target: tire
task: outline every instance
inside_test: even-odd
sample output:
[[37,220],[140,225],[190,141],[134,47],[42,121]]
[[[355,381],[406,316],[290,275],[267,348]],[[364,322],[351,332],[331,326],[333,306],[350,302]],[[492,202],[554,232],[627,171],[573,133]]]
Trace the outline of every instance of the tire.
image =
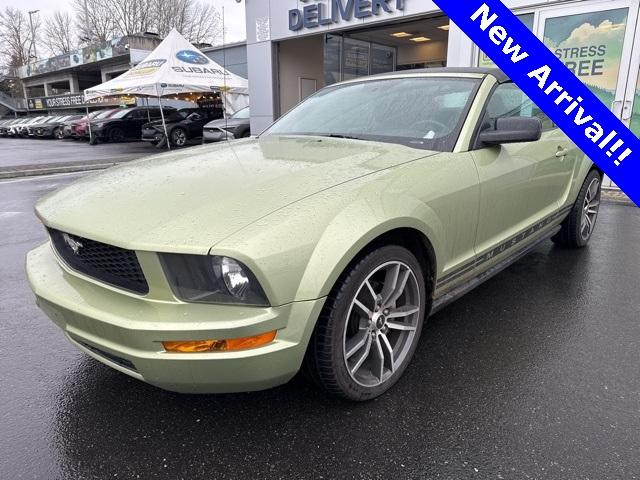
[[[345,272],[339,280],[329,296],[318,321],[306,352],[304,368],[309,376],[328,393],[353,401],[364,401],[372,399],[384,393],[396,383],[410,362],[417,346],[425,315],[426,293],[424,274],[419,262],[411,252],[403,247],[391,245],[379,248],[367,254]],[[394,284],[403,288],[391,288]]]
[[242,138],[249,138],[251,136],[251,132],[248,130],[244,132],[243,132],[241,136],[239,137]]
[[563,223],[559,233],[552,237],[552,241],[558,245],[570,248],[582,248],[587,245],[592,235],[596,225],[600,202],[602,181],[602,177],[598,171],[592,170],[587,176],[582,186],[575,203],[570,213]]
[[115,143],[119,143],[124,141],[125,137],[124,132],[121,128],[117,127],[114,127],[109,130],[107,137],[109,141],[110,142]]
[[176,126],[171,132],[170,136],[172,145],[178,147],[184,147],[188,140],[188,136],[186,131],[182,128]]
[[62,129],[60,128],[56,128],[53,132],[53,137],[56,139],[60,140],[64,139],[64,133]]

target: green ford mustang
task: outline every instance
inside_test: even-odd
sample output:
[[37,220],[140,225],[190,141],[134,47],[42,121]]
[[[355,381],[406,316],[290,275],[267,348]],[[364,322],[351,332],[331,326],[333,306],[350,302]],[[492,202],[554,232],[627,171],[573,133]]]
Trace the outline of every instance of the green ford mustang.
[[355,400],[371,399],[392,387],[409,364],[426,317],[510,264],[544,239],[572,248],[587,245],[597,218],[602,172],[512,83],[498,71],[482,69],[441,69],[371,77],[326,87],[284,116],[258,138],[168,153],[118,167],[83,179],[38,201],[36,212],[49,233],[50,241],[27,254],[27,273],[38,303],[77,348],[125,374],[169,390],[202,393],[258,390],[285,383],[303,367],[327,392]]

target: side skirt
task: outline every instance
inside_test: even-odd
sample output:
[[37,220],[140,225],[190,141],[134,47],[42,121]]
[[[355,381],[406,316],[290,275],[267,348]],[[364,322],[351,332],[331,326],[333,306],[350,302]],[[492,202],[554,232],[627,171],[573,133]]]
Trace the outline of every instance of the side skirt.
[[503,260],[489,269],[472,278],[449,292],[434,299],[431,310],[430,315],[434,314],[475,288],[499,273],[528,254],[532,250],[544,241],[549,239],[560,231],[562,226],[558,225],[529,245],[511,256]]

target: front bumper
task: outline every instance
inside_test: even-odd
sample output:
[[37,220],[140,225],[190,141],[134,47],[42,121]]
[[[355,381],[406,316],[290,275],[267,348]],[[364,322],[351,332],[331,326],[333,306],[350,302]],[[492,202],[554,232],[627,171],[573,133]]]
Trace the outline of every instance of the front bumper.
[[157,143],[163,140],[164,138],[164,134],[157,130],[153,129],[144,129],[142,132],[141,140],[147,142],[153,142]]
[[231,132],[226,132],[223,130],[215,128],[217,129],[203,129],[203,143],[219,142],[226,140],[231,140],[235,138]]
[[53,128],[39,128],[34,131],[34,136],[43,137],[52,137],[53,135]]
[[[165,287],[159,285],[145,297],[127,293],[99,283],[69,270],[60,264],[49,243],[28,252],[26,265],[27,275],[40,307],[63,331],[75,346],[103,363],[126,374],[167,390],[185,393],[216,393],[260,390],[286,383],[300,368],[311,333],[324,303],[324,299],[266,308],[195,304],[151,298]],[[164,352],[160,341],[236,338],[254,335],[277,329],[276,340],[265,346],[243,351],[184,354]],[[148,254],[142,268],[159,268],[159,263],[153,267],[155,254]]]

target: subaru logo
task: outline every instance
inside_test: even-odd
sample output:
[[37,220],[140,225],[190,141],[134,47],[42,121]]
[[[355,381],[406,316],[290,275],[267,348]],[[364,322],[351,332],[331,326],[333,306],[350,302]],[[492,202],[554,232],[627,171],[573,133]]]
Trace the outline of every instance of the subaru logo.
[[84,247],[82,243],[74,239],[66,233],[63,233],[63,239],[66,244],[67,244],[74,254],[75,255],[79,255],[80,250]]
[[182,50],[176,53],[176,58],[186,63],[203,65],[209,63],[209,58],[203,55],[198,52],[191,50]]

